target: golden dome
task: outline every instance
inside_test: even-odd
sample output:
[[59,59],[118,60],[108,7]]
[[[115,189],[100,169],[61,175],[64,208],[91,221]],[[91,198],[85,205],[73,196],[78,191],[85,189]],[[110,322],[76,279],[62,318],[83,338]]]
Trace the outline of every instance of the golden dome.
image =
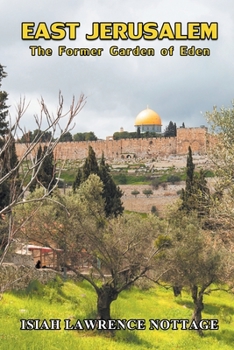
[[135,122],[135,126],[148,125],[156,125],[161,126],[162,124],[160,116],[155,112],[152,110],[148,108],[139,113],[136,118]]

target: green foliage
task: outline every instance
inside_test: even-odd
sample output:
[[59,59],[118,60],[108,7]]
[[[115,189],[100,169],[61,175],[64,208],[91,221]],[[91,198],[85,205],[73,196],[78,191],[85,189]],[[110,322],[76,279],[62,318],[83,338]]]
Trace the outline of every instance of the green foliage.
[[[145,184],[150,184],[149,177],[144,175],[130,175],[126,174],[126,184],[130,185]],[[113,174],[113,178],[116,184],[119,185],[121,180],[122,174]],[[120,178],[120,182],[119,180]]]
[[43,143],[44,142],[49,142],[52,138],[52,132],[50,131],[43,131],[39,129],[35,129],[33,132],[31,131],[26,132],[21,138],[19,141],[21,143],[30,143],[39,141]]
[[102,156],[99,167],[98,165],[95,153],[90,145],[88,155],[82,168],[78,168],[78,171],[74,182],[73,183],[73,191],[75,192],[78,187],[92,174],[97,174],[103,183],[103,191],[102,195],[105,202],[105,213],[107,217],[113,216],[117,216],[123,213],[124,209],[121,200],[123,194],[119,187],[115,183],[110,173],[109,166],[105,163],[104,154]]
[[30,187],[30,191],[32,192],[37,188],[41,186],[42,186],[49,190],[54,186],[56,182],[55,175],[55,166],[54,161],[53,152],[52,152],[46,156],[45,155],[47,151],[47,146],[44,146],[43,151],[41,146],[41,144],[38,149],[37,154],[35,161],[36,164],[40,163],[44,156],[45,157],[41,164],[39,165],[40,167],[39,171],[37,166],[35,167],[35,171],[38,171],[37,175],[35,179],[31,184]]
[[26,289],[26,294],[28,294],[30,296],[35,295],[35,294],[39,296],[43,296],[44,290],[44,285],[42,284],[37,280],[32,280],[31,282],[30,280],[28,287]]
[[160,183],[160,179],[158,178],[153,178],[151,182],[151,184],[154,190],[157,190],[159,187]]
[[[4,91],[0,91],[0,148],[3,148],[7,141],[8,145],[1,155],[0,162],[0,176],[3,177],[11,171],[18,164],[18,159],[16,153],[15,145],[15,141],[8,128],[8,122],[6,119],[8,115],[8,106],[5,104],[8,98],[8,94]],[[1,210],[8,206],[15,197],[19,190],[18,171],[14,171],[4,182],[0,184],[0,210]],[[2,79],[7,76],[6,71],[5,73],[4,68],[0,63],[0,88]]]
[[155,205],[154,204],[151,208],[151,213],[154,215],[158,216],[158,211]]
[[176,123],[174,123],[171,121],[170,121],[164,132],[164,137],[175,137],[177,134],[177,130]]
[[99,169],[100,173],[100,178],[103,183],[103,197],[105,201],[105,212],[107,217],[109,217],[113,215],[116,217],[122,214],[124,209],[121,200],[123,193],[118,186],[115,185],[114,181],[111,176],[108,164],[105,163],[104,154],[102,154],[102,156]]
[[69,132],[65,132],[60,138],[60,142],[69,142],[73,141],[72,134],[68,131]]
[[127,139],[143,138],[148,138],[161,137],[161,135],[155,132],[150,132],[140,133],[139,131],[135,132],[130,132],[125,131],[121,132],[116,132],[113,134],[113,138],[114,140]]
[[167,178],[167,182],[172,182],[170,183],[175,184],[176,182],[180,182],[181,181],[181,177],[178,175],[169,175]]
[[137,128],[137,138],[140,138],[141,137],[141,133],[139,125]]
[[[0,91],[0,138],[4,137],[8,132],[8,121],[7,123],[6,118],[8,115],[8,107],[6,104],[6,102],[8,98],[8,94],[4,91]],[[4,69],[5,67],[0,64],[0,89],[1,87],[1,80],[7,76],[7,74]],[[2,141],[1,139],[0,146],[2,146]]]
[[90,131],[91,132],[77,133],[73,135],[73,140],[76,141],[96,141],[98,139],[96,135],[95,136],[94,132]]
[[73,189],[73,192],[75,192],[75,190],[79,187],[82,182],[82,172],[81,168],[78,168],[77,174],[75,178],[75,182],[74,180],[72,187]]
[[120,185],[121,184],[126,184],[127,182],[127,178],[126,174],[120,174],[118,180]]
[[82,171],[82,182],[88,179],[89,175],[91,174],[95,174],[99,175],[99,169],[96,157],[96,155],[92,147],[90,146],[89,145],[88,154],[88,155],[83,166]]
[[168,248],[172,246],[172,239],[170,237],[160,234],[162,235],[159,235],[155,242],[156,247],[159,248],[163,248],[161,247]]
[[154,193],[153,192],[151,189],[145,189],[141,192],[145,195],[146,195],[147,198]]
[[130,193],[135,196],[135,199],[139,193],[140,195],[140,192],[139,191],[135,189],[136,190],[134,190]]
[[186,179],[186,185],[185,189],[182,189],[181,196],[182,204],[180,208],[188,213],[194,210],[197,211],[199,217],[204,217],[209,213],[210,199],[210,192],[207,186],[207,182],[205,178],[205,172],[201,169],[197,176],[194,172],[195,166],[193,162],[192,151],[189,146],[189,151],[187,159],[187,165],[186,172],[187,176]]

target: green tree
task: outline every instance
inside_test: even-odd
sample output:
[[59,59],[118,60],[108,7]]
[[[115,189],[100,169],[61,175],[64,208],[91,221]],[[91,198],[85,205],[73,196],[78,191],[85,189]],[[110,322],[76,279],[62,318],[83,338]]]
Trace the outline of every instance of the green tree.
[[[9,130],[9,124],[7,120],[8,112],[8,106],[5,104],[8,98],[8,94],[4,91],[0,91],[0,146],[1,150],[0,161],[0,176],[4,177],[7,173],[12,172],[10,176],[4,182],[0,184],[0,210],[4,208],[14,199],[19,188],[18,174],[18,170],[11,172],[17,166],[18,160],[16,153],[15,145],[15,141]],[[0,88],[2,79],[6,77],[7,75],[2,65],[0,65]]]
[[95,174],[99,175],[99,169],[96,157],[96,155],[92,147],[90,146],[89,145],[88,154],[88,155],[83,166],[82,171],[82,182],[88,179],[89,175],[91,174]]
[[[139,279],[145,277],[155,264],[155,256],[165,247],[156,248],[154,242],[162,229],[162,224],[157,217],[152,216],[143,219],[140,215],[134,214],[124,215],[107,219],[105,217],[105,202],[103,196],[103,183],[97,175],[91,174],[87,180],[81,184],[77,191],[66,196],[62,196],[61,193],[55,191],[51,201],[46,200],[39,208],[37,203],[27,203],[16,208],[15,213],[16,218],[21,220],[30,216],[30,220],[25,225],[22,234],[27,235],[28,240],[45,242],[62,249],[60,257],[60,264],[72,270],[76,275],[85,279],[95,290],[97,297],[97,319],[111,320],[111,305],[118,297],[121,292],[131,286]],[[84,261],[90,266],[84,270],[83,265]],[[32,215],[36,209],[38,215]]]
[[[9,131],[8,126],[8,122],[6,119],[8,115],[8,107],[6,103],[6,102],[8,98],[8,94],[4,91],[0,91],[0,147],[1,145],[1,148],[4,143],[4,137]],[[1,82],[3,78],[7,77],[7,74],[4,69],[5,67],[0,64],[0,89],[2,85]]]
[[99,174],[100,178],[103,183],[103,197],[105,201],[105,212],[107,217],[113,216],[117,217],[117,216],[122,214],[124,209],[121,199],[123,193],[119,187],[115,184],[113,179],[110,173],[109,165],[105,163],[104,154],[102,154],[102,156],[99,168]]
[[157,190],[159,187],[160,183],[160,179],[158,178],[153,178],[151,182],[151,184],[154,190]]
[[73,135],[73,140],[76,141],[96,141],[98,139],[96,135],[95,136],[94,132],[90,131],[91,132],[77,133]]
[[82,171],[80,167],[79,166],[75,180],[73,183],[72,188],[73,188],[73,192],[75,192],[77,188],[81,185],[82,181]]
[[137,128],[137,138],[141,138],[141,131],[139,125]]
[[61,136],[60,141],[61,142],[69,142],[73,141],[72,135],[69,131],[67,132],[66,132]]
[[73,141],[79,142],[80,141],[85,141],[85,137],[84,133],[77,133],[73,135]]
[[112,216],[117,216],[123,213],[124,209],[121,200],[123,194],[119,187],[115,184],[110,172],[109,166],[105,162],[104,155],[103,153],[99,166],[97,161],[95,152],[91,146],[89,146],[88,156],[86,159],[84,164],[82,168],[79,168],[74,182],[73,183],[73,191],[75,192],[80,185],[89,178],[90,174],[94,174],[98,175],[103,183],[103,197],[105,201],[105,213],[107,217]]
[[39,129],[35,129],[33,132],[31,131],[26,132],[21,138],[19,141],[21,143],[29,143],[34,142],[32,143],[41,142],[50,142],[52,138],[52,132],[50,131],[43,131]]
[[171,182],[173,185],[177,182],[180,182],[181,181],[181,177],[178,175],[174,175],[176,174],[172,175],[174,174],[170,175],[167,177],[167,182]]
[[85,141],[96,141],[98,139],[96,135],[95,136],[94,132],[93,132],[89,131],[91,132],[86,132],[84,133]]
[[165,130],[164,135],[164,137],[175,137],[177,133],[176,129],[177,131],[176,123],[173,123],[171,120]]
[[135,189],[136,190],[134,190],[130,193],[135,196],[135,199],[139,193],[140,195],[140,192],[139,191]]
[[144,189],[143,192],[144,196],[145,194],[147,198],[154,193],[153,192],[151,189]]
[[34,180],[31,184],[29,188],[31,192],[35,190],[37,186],[38,187],[42,186],[49,190],[50,190],[54,187],[56,183],[55,174],[55,167],[53,153],[49,153],[46,146],[45,145],[43,151],[41,146],[41,144],[38,149],[36,158],[34,163],[38,165],[35,168],[36,176]]
[[194,170],[195,166],[193,162],[192,151],[189,145],[187,160],[186,173],[186,184],[185,189],[182,189],[181,196],[182,202],[181,209],[186,211],[188,213],[194,210],[198,211],[197,212],[199,217],[204,216],[209,214],[210,200],[210,192],[207,186],[207,182],[205,178],[205,172],[201,169],[198,175],[195,176]]
[[158,216],[158,210],[154,204],[151,208],[151,213],[154,215]]
[[[167,265],[168,271],[163,275],[162,279],[173,286],[182,286],[189,289],[194,306],[192,318],[198,326],[202,318],[202,313],[204,309],[204,295],[210,287],[210,293],[213,285],[215,289],[222,288],[223,284],[228,282],[233,274],[233,256],[225,250],[222,241],[208,230],[203,230],[201,221],[198,217],[196,211],[188,215],[182,215],[178,212],[171,212],[169,217],[167,229],[164,236],[171,241],[170,246],[165,251],[162,256],[158,256],[158,268],[160,271],[160,262],[161,260],[163,270]],[[199,334],[202,335],[202,330],[198,329]]]

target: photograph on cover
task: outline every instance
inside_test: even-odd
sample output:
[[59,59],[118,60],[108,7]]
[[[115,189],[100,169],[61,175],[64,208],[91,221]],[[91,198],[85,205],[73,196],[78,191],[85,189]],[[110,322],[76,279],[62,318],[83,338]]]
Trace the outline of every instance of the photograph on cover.
[[63,2],[59,0],[34,2],[10,0],[1,2],[0,49],[0,303],[1,307],[0,326],[1,349],[33,349],[169,349],[233,349],[234,330],[233,284],[234,276],[233,195],[234,71],[233,57],[234,53],[234,6],[227,0],[215,2],[204,0],[125,1],[89,0]]

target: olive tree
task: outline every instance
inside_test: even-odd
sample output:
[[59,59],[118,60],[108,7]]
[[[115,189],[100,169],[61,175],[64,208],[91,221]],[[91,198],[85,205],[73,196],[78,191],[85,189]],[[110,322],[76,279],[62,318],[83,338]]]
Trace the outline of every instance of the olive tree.
[[[210,231],[202,229],[202,224],[196,212],[190,214],[189,216],[173,212],[169,220],[169,234],[168,238],[170,243],[168,248],[163,255],[162,266],[166,264],[169,268],[167,272],[163,275],[163,280],[173,286],[182,286],[190,291],[194,306],[192,318],[198,326],[202,318],[202,312],[204,308],[204,294],[208,294],[213,288],[222,288],[223,284],[228,282],[233,278],[234,272],[233,255],[225,248],[220,240]],[[160,254],[156,259],[161,260]],[[202,334],[200,328],[198,333]],[[161,243],[162,238],[158,241]]]
[[[155,247],[155,241],[163,228],[163,223],[156,217],[152,215],[144,219],[139,215],[124,215],[106,219],[105,214],[105,204],[102,195],[103,184],[97,175],[91,174],[87,180],[81,184],[75,193],[64,196],[54,194],[52,198],[41,203],[41,209],[34,204],[27,203],[17,208],[16,215],[20,220],[31,215],[31,219],[21,228],[22,236],[30,240],[48,244],[52,247],[62,249],[60,260],[61,267],[69,269],[89,282],[97,293],[97,317],[106,320],[111,318],[110,307],[112,302],[117,299],[118,295],[140,278],[145,277],[155,264],[155,256],[165,247],[162,245]],[[34,230],[30,230],[33,224]],[[160,277],[157,273],[156,278]]]

